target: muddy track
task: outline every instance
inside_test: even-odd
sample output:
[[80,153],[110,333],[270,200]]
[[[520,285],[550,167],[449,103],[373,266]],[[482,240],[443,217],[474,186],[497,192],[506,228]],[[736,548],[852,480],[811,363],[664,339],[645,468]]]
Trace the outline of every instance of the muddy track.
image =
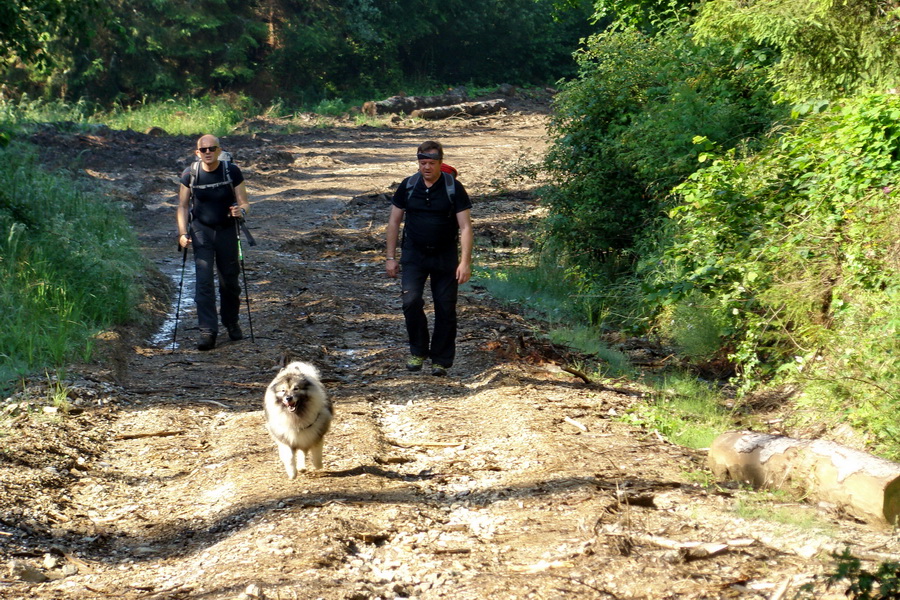
[[[850,543],[859,551],[889,555],[899,549],[895,539],[811,506],[791,505],[791,511],[814,513],[823,525],[805,529],[735,516],[736,490],[699,484],[705,457],[614,419],[645,398],[639,384],[591,385],[561,370],[571,357],[540,339],[541,325],[490,299],[475,279],[461,291],[459,358],[448,379],[408,373],[398,283],[384,276],[383,243],[391,190],[414,168],[414,146],[426,139],[439,139],[474,199],[477,264],[490,264],[527,242],[527,222],[540,216],[529,184],[510,175],[517,167],[538,159],[546,146],[543,114],[515,110],[503,116],[426,127],[401,123],[386,129],[342,126],[285,134],[275,132],[225,138],[222,143],[244,169],[253,206],[249,225],[259,245],[244,250],[254,341],[245,305],[240,318],[248,339],[197,352],[195,316],[188,307],[181,316],[176,349],[167,336],[151,343],[171,300],[146,300],[157,316],[150,328],[105,335],[94,363],[72,368],[69,415],[45,420],[10,411],[0,466],[0,554],[11,570],[0,582],[0,598],[72,599],[391,598],[790,598],[808,584],[817,598],[844,597],[824,584],[829,552]],[[76,151],[80,167],[129,205],[144,251],[170,292],[182,264],[174,248],[175,178],[189,159],[194,139],[108,132],[74,136],[46,131],[36,135],[50,165]],[[324,471],[287,480],[262,423],[262,392],[284,353],[317,365],[337,408],[326,443]],[[725,546],[703,558],[677,543],[718,542]],[[39,394],[18,404],[41,404]]]

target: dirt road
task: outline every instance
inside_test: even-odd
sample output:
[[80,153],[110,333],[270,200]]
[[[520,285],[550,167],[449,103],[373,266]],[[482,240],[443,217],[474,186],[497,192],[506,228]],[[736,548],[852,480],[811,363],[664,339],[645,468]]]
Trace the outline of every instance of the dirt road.
[[[539,337],[542,326],[489,299],[476,279],[461,292],[459,358],[448,379],[408,373],[398,283],[384,276],[383,243],[391,190],[415,167],[414,146],[426,139],[439,139],[473,197],[477,264],[489,264],[526,240],[525,222],[538,215],[528,184],[509,176],[513,168],[537,159],[546,148],[544,114],[524,108],[500,116],[426,126],[401,122],[385,128],[343,125],[280,134],[274,122],[267,132],[222,139],[246,173],[253,209],[249,225],[259,245],[244,249],[253,329],[242,307],[243,342],[221,340],[213,352],[196,352],[195,315],[182,313],[176,350],[167,337],[153,344],[154,327],[103,336],[96,361],[69,373],[69,414],[39,416],[47,401],[35,391],[6,402],[0,464],[0,557],[10,567],[0,582],[0,598],[71,599],[293,599],[744,598],[843,597],[840,587],[827,592],[822,572],[832,567],[827,553],[848,544],[872,556],[897,554],[896,539],[813,507],[785,503],[792,514],[814,514],[819,521],[805,528],[736,516],[739,490],[702,485],[704,457],[614,419],[644,397],[637,384],[591,385],[561,370],[568,358]],[[36,136],[51,166],[77,157],[81,168],[117,194],[130,210],[148,260],[176,280],[181,261],[174,249],[175,178],[191,157],[194,138],[103,131],[76,136],[46,132]],[[262,394],[284,352],[318,366],[336,406],[335,421],[326,441],[324,471],[287,479],[262,424]],[[149,299],[146,306],[162,318],[169,306]]]

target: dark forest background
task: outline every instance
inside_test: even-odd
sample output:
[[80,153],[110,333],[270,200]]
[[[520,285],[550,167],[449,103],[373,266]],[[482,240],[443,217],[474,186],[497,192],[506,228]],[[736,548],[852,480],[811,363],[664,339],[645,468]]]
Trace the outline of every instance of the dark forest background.
[[264,104],[277,98],[292,103],[310,103],[329,98],[367,96],[402,91],[403,86],[486,85],[507,82],[517,84],[544,84],[575,73],[572,55],[582,38],[592,32],[592,1],[504,0],[422,2],[418,0],[227,0],[13,0],[0,6],[0,53],[6,93],[67,100],[85,98],[102,103],[120,103],[223,92],[243,93]]

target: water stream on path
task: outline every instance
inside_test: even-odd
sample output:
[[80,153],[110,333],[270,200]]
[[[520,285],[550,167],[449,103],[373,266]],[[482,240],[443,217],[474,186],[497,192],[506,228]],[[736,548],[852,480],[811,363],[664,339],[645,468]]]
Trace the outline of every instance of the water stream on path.
[[169,259],[163,264],[159,265],[160,271],[172,279],[174,286],[174,293],[165,319],[158,331],[151,337],[150,344],[155,347],[168,347],[173,350],[177,349],[180,345],[179,339],[185,339],[186,324],[195,322],[196,312],[194,308],[194,300],[195,274],[193,262],[189,258],[182,269],[182,258],[180,254],[178,258]]

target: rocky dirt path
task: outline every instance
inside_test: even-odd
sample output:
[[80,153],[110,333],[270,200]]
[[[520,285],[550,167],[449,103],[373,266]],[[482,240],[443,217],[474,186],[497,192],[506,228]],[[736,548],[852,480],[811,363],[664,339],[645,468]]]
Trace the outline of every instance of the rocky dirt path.
[[[310,128],[298,134],[265,133],[222,140],[245,170],[254,210],[249,223],[259,245],[244,250],[255,341],[222,341],[212,353],[197,352],[194,313],[182,314],[178,348],[152,340],[151,331],[106,336],[97,363],[75,367],[68,382],[71,411],[41,419],[28,412],[47,404],[40,394],[21,395],[6,404],[0,468],[0,555],[10,569],[0,582],[0,598],[73,599],[287,599],[742,598],[843,597],[839,588],[827,591],[822,573],[831,566],[828,553],[849,544],[860,554],[891,557],[899,550],[895,538],[805,505],[786,504],[793,513],[815,513],[820,524],[804,528],[736,517],[737,489],[702,485],[704,457],[613,419],[645,397],[637,384],[589,385],[563,371],[567,354],[540,340],[541,325],[493,302],[475,280],[462,291],[459,360],[448,379],[407,373],[398,283],[383,276],[383,240],[391,190],[414,166],[414,147],[424,139],[438,139],[475,200],[476,262],[486,264],[524,239],[523,224],[538,213],[527,185],[508,175],[514,167],[537,159],[546,148],[543,114],[512,110],[504,116],[423,126]],[[48,132],[38,136],[50,164],[75,151],[87,173],[104,182],[131,207],[148,260],[176,280],[181,262],[174,245],[174,179],[190,157],[193,139],[107,132],[72,137]],[[283,353],[316,364],[337,407],[333,428],[326,440],[324,471],[287,480],[263,426],[260,401]],[[148,300],[148,308],[164,314],[166,307]],[[246,335],[250,329],[245,306],[241,318]]]

